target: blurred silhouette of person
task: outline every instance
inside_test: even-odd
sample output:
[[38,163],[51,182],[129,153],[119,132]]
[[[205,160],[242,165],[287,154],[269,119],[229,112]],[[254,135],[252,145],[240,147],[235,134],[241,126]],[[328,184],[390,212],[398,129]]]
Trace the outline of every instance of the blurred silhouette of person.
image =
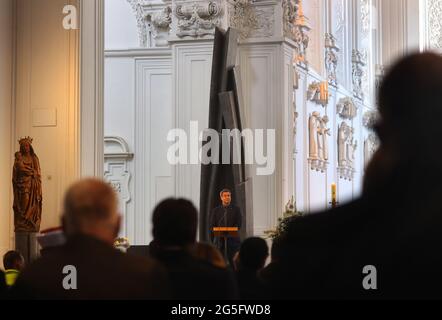
[[367,168],[362,196],[351,203],[324,213],[308,215],[292,222],[288,227],[286,236],[280,247],[281,255],[276,274],[272,281],[274,298],[339,298],[362,299],[431,298],[442,298],[442,203],[441,199],[442,191],[442,127],[440,123],[442,116],[442,57],[429,53],[411,55],[398,62],[388,73],[382,83],[379,94],[379,104],[380,118],[375,128],[381,143],[380,147]]
[[203,260],[219,268],[226,268],[227,266],[222,254],[221,253],[217,248],[212,245],[207,243],[198,242],[191,248],[191,252],[195,258]]
[[149,247],[149,251],[152,256],[162,262],[165,266],[169,273],[174,299],[199,300],[237,299],[238,295],[238,291],[233,274],[224,268],[219,268],[214,266],[210,263],[194,257],[192,253],[192,249],[196,242],[197,222],[197,210],[190,201],[182,199],[166,199],[155,207],[153,214],[153,240]]
[[8,289],[7,285],[6,284],[4,272],[1,269],[0,271],[0,300],[2,300],[6,298],[7,289]]
[[[12,290],[12,298],[35,299],[154,299],[168,298],[168,280],[166,271],[155,262],[144,258],[126,255],[117,250],[113,247],[114,239],[118,236],[121,216],[117,213],[118,203],[117,197],[111,185],[97,179],[86,179],[73,184],[68,190],[64,199],[63,226],[67,241],[61,248],[41,258],[24,270],[17,280],[16,285]],[[70,266],[68,270],[64,268]]]
[[245,240],[242,244],[239,252],[237,256],[237,269],[236,273],[241,299],[249,300],[262,299],[265,297],[265,293],[263,283],[258,277],[259,271],[263,269],[269,254],[269,251],[267,243],[263,238],[253,237]]
[[3,263],[5,271],[4,275],[5,275],[6,286],[10,287],[14,285],[19,274],[24,268],[25,266],[25,262],[24,258],[19,252],[15,251],[9,251],[4,255],[3,259]]

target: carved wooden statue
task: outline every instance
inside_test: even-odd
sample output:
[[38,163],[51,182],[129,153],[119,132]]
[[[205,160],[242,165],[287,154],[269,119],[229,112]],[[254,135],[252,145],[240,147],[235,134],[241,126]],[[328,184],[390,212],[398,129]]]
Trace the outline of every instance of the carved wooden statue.
[[13,184],[14,200],[13,204],[15,231],[17,233],[35,233],[40,231],[40,227],[42,210],[42,195],[41,172],[39,160],[33,149],[32,144],[33,139],[29,137],[19,139],[20,151],[15,154],[15,158],[13,170]]

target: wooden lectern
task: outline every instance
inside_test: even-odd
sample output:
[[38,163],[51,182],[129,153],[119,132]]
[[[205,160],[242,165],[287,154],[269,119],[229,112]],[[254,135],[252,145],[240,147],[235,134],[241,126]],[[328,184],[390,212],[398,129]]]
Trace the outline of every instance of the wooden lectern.
[[229,264],[229,258],[227,252],[227,239],[230,238],[238,238],[240,237],[239,228],[237,227],[214,227],[212,230],[214,238],[220,238],[223,242],[224,240],[224,257],[227,264]]

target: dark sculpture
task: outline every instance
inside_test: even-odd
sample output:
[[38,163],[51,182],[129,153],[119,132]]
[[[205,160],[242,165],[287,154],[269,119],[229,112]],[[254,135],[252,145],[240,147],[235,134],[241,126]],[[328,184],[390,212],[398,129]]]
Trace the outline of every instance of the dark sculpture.
[[29,233],[35,233],[40,231],[40,227],[42,210],[42,195],[41,172],[39,160],[33,149],[32,144],[33,138],[26,137],[19,140],[20,147],[20,151],[15,154],[15,158],[13,170],[13,177],[12,181],[13,185],[14,199],[13,205],[15,232],[18,233],[24,232]]
[[[209,117],[209,128],[217,131],[221,142],[222,129],[234,129],[243,130],[242,122],[244,110],[239,68],[236,64],[237,53],[238,31],[230,27],[227,32],[217,27],[215,33],[210,96]],[[234,165],[231,152],[230,164],[223,164],[222,157],[224,149],[221,143],[219,152],[220,158],[219,164],[212,163],[201,166],[200,217],[200,239],[204,241],[210,239],[209,218],[211,210],[219,205],[219,192],[226,188],[232,190],[232,202],[239,207],[242,214],[242,220],[241,237],[244,239],[252,234],[253,229],[252,206],[252,182],[247,173],[248,168],[244,160],[244,139],[240,146],[242,162]],[[230,138],[230,152],[236,147]]]

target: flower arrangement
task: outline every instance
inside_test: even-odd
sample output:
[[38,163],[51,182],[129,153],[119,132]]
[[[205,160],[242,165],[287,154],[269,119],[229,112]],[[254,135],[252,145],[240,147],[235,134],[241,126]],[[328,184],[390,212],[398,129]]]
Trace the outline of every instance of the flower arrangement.
[[294,220],[304,215],[303,214],[303,213],[298,211],[297,208],[295,200],[294,202],[294,198],[292,195],[292,197],[288,202],[285,207],[285,211],[283,214],[283,216],[278,219],[278,224],[274,230],[269,230],[264,232],[268,239],[269,238],[273,240],[279,237],[286,232],[287,226]]

